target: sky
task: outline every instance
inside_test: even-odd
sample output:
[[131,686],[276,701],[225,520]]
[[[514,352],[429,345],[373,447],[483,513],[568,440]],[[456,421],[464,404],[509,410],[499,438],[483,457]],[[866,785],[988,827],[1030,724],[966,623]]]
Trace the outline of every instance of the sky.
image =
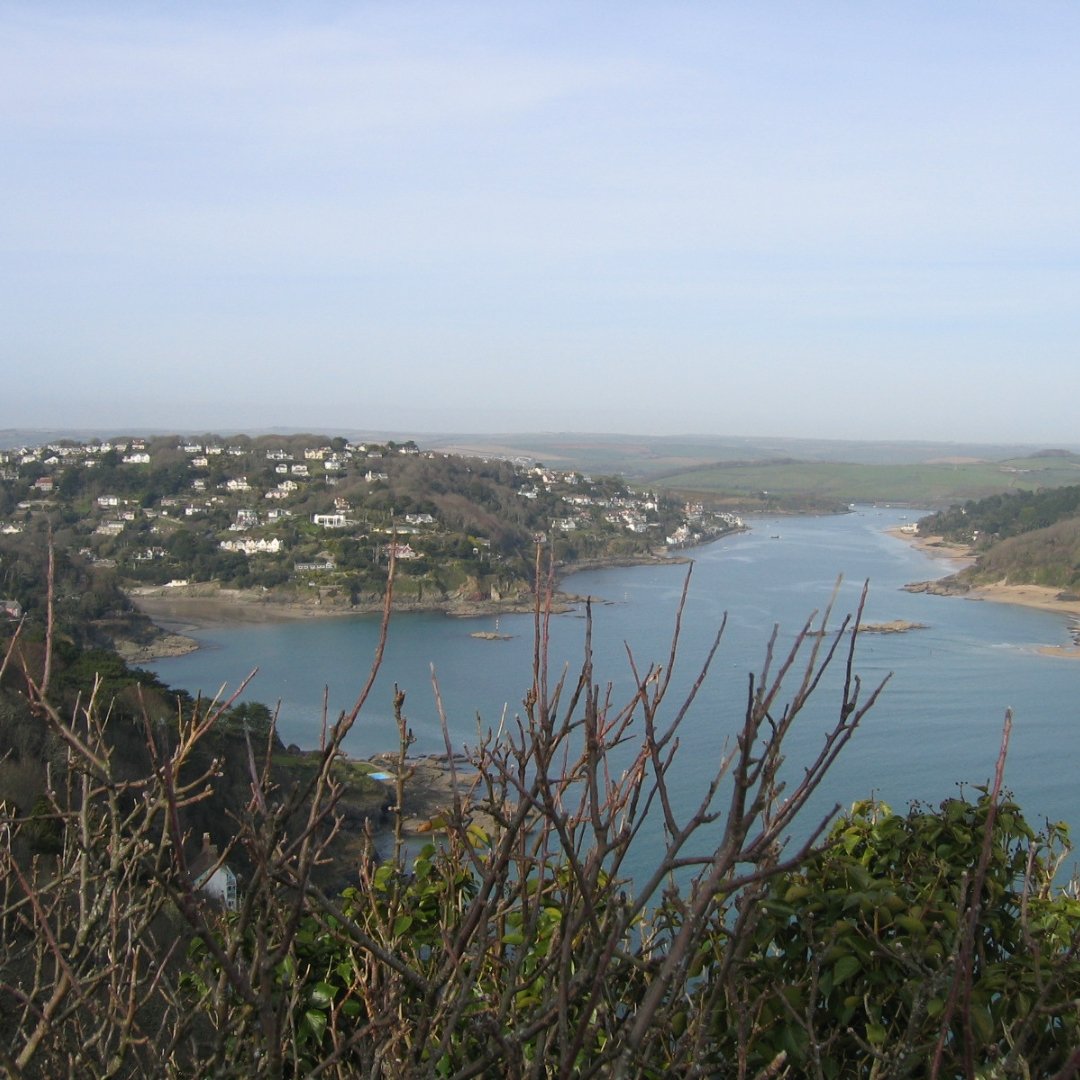
[[1080,442],[1080,5],[1070,2],[635,2],[201,2],[0,2],[0,427],[231,430],[279,426],[420,433],[562,431],[1059,443]]

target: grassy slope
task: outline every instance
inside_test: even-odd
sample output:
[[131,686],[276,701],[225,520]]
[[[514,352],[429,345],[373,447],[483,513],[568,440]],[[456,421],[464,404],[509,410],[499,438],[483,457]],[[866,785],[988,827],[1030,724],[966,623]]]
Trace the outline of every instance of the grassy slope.
[[724,495],[753,495],[765,491],[780,498],[808,493],[845,502],[881,501],[927,505],[942,505],[1003,492],[1080,483],[1080,463],[1068,458],[1020,458],[995,462],[898,464],[894,465],[812,462],[718,464],[653,478],[653,482],[659,487]]
[[1080,518],[1072,518],[1047,527],[1002,540],[980,556],[976,565],[958,575],[961,579],[979,583],[991,583],[1006,581],[1012,584],[1032,584],[1057,588],[1073,593],[1080,592]]

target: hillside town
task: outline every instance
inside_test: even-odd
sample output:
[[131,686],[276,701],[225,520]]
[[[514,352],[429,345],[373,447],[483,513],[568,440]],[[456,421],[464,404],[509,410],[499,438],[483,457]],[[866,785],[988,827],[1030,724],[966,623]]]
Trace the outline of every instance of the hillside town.
[[181,589],[210,584],[357,607],[381,595],[391,561],[395,566],[400,598],[434,607],[453,599],[477,603],[519,600],[532,594],[537,543],[557,569],[577,564],[654,558],[744,528],[738,516],[651,492],[632,491],[617,477],[594,477],[529,461],[484,459],[424,450],[412,442],[361,443],[321,436],[165,437],[80,442],[67,440],[0,451],[0,543],[28,541],[50,531],[58,548],[92,567],[111,570],[126,589]]

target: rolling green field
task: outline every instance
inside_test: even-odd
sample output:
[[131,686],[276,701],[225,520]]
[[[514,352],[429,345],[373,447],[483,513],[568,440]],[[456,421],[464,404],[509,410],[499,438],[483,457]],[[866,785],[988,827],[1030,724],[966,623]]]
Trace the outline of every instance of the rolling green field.
[[663,489],[700,493],[729,500],[762,502],[766,492],[769,501],[783,504],[792,499],[811,496],[817,500],[842,503],[878,501],[936,507],[1001,493],[1080,483],[1080,458],[1070,456],[1019,458],[997,461],[882,465],[829,462],[789,462],[722,463],[649,477],[651,483]]

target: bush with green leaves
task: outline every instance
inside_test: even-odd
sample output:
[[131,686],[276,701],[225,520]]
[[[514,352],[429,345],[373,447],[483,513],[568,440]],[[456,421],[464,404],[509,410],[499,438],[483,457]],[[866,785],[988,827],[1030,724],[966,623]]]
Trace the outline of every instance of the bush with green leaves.
[[[951,798],[935,808],[913,806],[903,815],[877,802],[859,803],[835,823],[824,847],[794,871],[777,876],[735,939],[728,926],[718,926],[702,969],[708,985],[734,952],[739,956],[715,1012],[713,1061],[720,1064],[739,1047],[740,1032],[750,1024],[756,1032],[747,1064],[763,1069],[782,1052],[798,1076],[922,1076],[936,1059],[941,1076],[1042,1076],[1063,1069],[1080,1043],[1080,956],[1080,901],[1053,884],[1068,837],[1063,824],[1036,835],[1013,802],[981,788],[977,799]],[[711,988],[694,995],[709,999]]]

